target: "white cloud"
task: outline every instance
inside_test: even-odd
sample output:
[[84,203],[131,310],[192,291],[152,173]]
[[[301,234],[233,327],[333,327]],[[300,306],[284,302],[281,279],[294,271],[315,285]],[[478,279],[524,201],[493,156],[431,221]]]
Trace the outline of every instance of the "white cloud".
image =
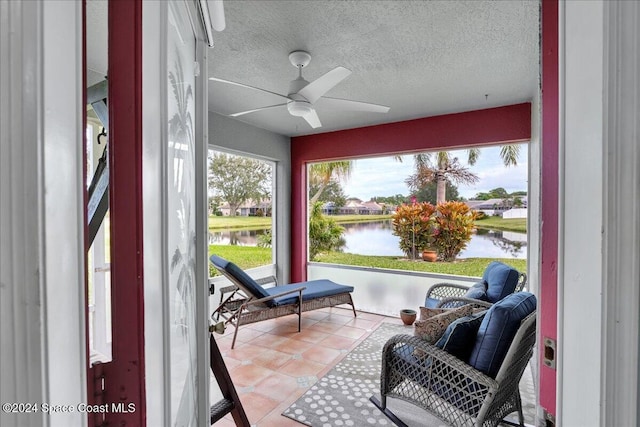
[[408,189],[404,181],[413,171],[413,162],[410,156],[402,156],[402,163],[391,157],[359,159],[355,161],[354,168],[350,178],[346,181],[342,182],[344,191],[347,197],[356,197],[363,200],[369,200],[373,197],[378,196],[392,196],[398,194],[408,194]]
[[[412,156],[402,156],[404,161],[400,162],[391,157],[360,159],[356,160],[352,174],[349,180],[342,183],[345,194],[349,197],[356,197],[366,201],[375,196],[392,196],[398,194],[409,195],[409,190],[404,180],[413,173],[414,167]],[[462,185],[458,186],[460,195],[470,199],[480,192],[487,192],[495,188],[502,187],[508,192],[521,191],[527,191],[528,162],[527,157],[527,145],[523,144],[520,151],[520,158],[517,166],[505,167],[499,155],[500,147],[481,148],[481,153],[475,165],[469,168],[480,177],[479,182],[471,186]],[[460,159],[462,163],[466,163],[467,155],[466,150],[456,150],[451,153]]]

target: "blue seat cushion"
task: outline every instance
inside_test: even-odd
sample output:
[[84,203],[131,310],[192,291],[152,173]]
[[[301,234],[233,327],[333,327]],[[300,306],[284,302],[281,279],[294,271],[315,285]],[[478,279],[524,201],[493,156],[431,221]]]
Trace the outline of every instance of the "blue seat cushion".
[[483,280],[480,281],[471,286],[464,296],[466,298],[476,299],[484,301],[488,301],[487,292],[487,282]]
[[487,311],[481,311],[483,312],[460,318],[456,320],[448,326],[443,336],[437,341],[435,345],[451,354],[461,360],[467,362],[474,346],[477,333]]
[[486,268],[483,275],[483,279],[487,284],[487,295],[488,301],[494,303],[513,293],[517,285],[519,276],[519,272],[513,268],[500,262],[494,261]]
[[[244,286],[251,294],[254,298],[259,299],[269,296],[266,290],[240,268],[233,263],[213,254],[209,260],[218,268],[223,270],[228,274],[232,276]],[[275,304],[271,301],[267,301],[267,306],[274,306]]]
[[[301,287],[307,287],[303,290],[302,297],[303,301],[345,293],[353,292],[355,287],[338,284],[329,280],[322,279],[296,283],[268,288],[264,290],[270,295],[274,295]],[[298,302],[299,293],[292,293],[287,295],[273,299],[274,305],[285,305]]]
[[491,306],[486,313],[478,330],[468,363],[478,370],[494,378],[497,374],[522,320],[536,310],[536,299],[534,295],[528,292],[519,292],[508,296]]

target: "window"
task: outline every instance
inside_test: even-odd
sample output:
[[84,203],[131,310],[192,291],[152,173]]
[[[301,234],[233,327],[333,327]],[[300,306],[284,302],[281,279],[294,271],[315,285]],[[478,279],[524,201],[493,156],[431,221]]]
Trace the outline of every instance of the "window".
[[[96,233],[88,253],[88,281],[89,337],[90,363],[111,361],[112,357],[111,345],[112,341],[111,314],[111,286],[110,263],[110,232],[109,211],[107,210]],[[90,187],[95,177],[100,160],[106,148],[106,138],[103,133],[102,124],[90,108],[87,113],[87,127],[86,131],[87,145],[87,152],[86,156],[87,168],[86,187]]]
[[[209,205],[209,255],[216,254],[235,263],[244,269],[259,267],[274,264],[274,253],[276,233],[274,231],[275,199],[274,201],[275,162],[218,151],[210,150],[208,161]],[[214,275],[214,270],[210,269],[211,275]]]
[[[491,260],[500,259],[521,271],[526,271],[527,247],[527,171],[526,144],[461,150],[435,151],[404,155],[315,163],[308,165],[309,235],[309,260],[319,262],[442,273],[467,276],[481,276],[484,268]],[[468,240],[454,257],[456,261],[464,259],[465,263],[443,262],[443,253],[439,252],[440,262],[433,264],[422,261],[423,246],[433,243],[434,238],[422,236],[419,217],[403,229],[393,223],[394,213],[407,212],[406,221],[410,221],[411,207],[427,202],[434,206],[443,201],[461,201],[465,206],[459,208],[475,210],[478,219],[467,226]],[[506,159],[511,161],[511,166],[505,166]],[[476,266],[470,270],[470,263]]]

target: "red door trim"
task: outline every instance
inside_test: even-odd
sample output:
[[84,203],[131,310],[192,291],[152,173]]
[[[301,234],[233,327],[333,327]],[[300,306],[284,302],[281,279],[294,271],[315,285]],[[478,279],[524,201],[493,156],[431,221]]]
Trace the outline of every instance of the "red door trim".
[[125,412],[115,412],[111,407],[106,419],[109,425],[146,426],[144,339],[142,181],[142,0],[121,1],[113,0],[108,3],[108,48],[109,82],[108,88],[109,132],[111,251],[112,339],[113,361],[105,366],[105,402],[109,404],[125,404],[121,408]]
[[466,146],[524,142],[531,139],[531,103],[525,103],[508,106],[439,116],[333,132],[291,138],[292,186],[292,202],[291,281],[306,281],[307,251],[307,232],[306,228],[307,208],[306,185],[306,164],[312,162],[368,156],[415,152],[438,149],[461,148]]
[[542,38],[541,51],[542,73],[542,100],[541,181],[541,255],[539,297],[539,310],[540,334],[538,347],[540,364],[540,382],[539,397],[540,406],[555,417],[556,413],[556,392],[557,382],[556,371],[543,364],[544,348],[542,340],[546,337],[557,340],[557,314],[558,282],[557,270],[558,254],[558,221],[559,155],[558,151],[559,135],[559,70],[558,47],[559,41],[558,0],[542,0]]

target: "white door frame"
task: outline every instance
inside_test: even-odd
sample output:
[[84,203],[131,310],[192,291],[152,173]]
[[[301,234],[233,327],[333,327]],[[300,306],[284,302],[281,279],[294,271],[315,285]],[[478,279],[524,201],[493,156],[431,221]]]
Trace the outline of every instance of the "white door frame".
[[5,402],[70,405],[74,412],[43,412],[40,406],[37,413],[0,413],[0,424],[31,426],[86,426],[86,414],[77,411],[77,405],[87,401],[85,330],[83,158],[82,43],[82,6],[81,2],[55,1],[0,2],[0,178],[0,308],[2,382],[0,381],[0,401]]

